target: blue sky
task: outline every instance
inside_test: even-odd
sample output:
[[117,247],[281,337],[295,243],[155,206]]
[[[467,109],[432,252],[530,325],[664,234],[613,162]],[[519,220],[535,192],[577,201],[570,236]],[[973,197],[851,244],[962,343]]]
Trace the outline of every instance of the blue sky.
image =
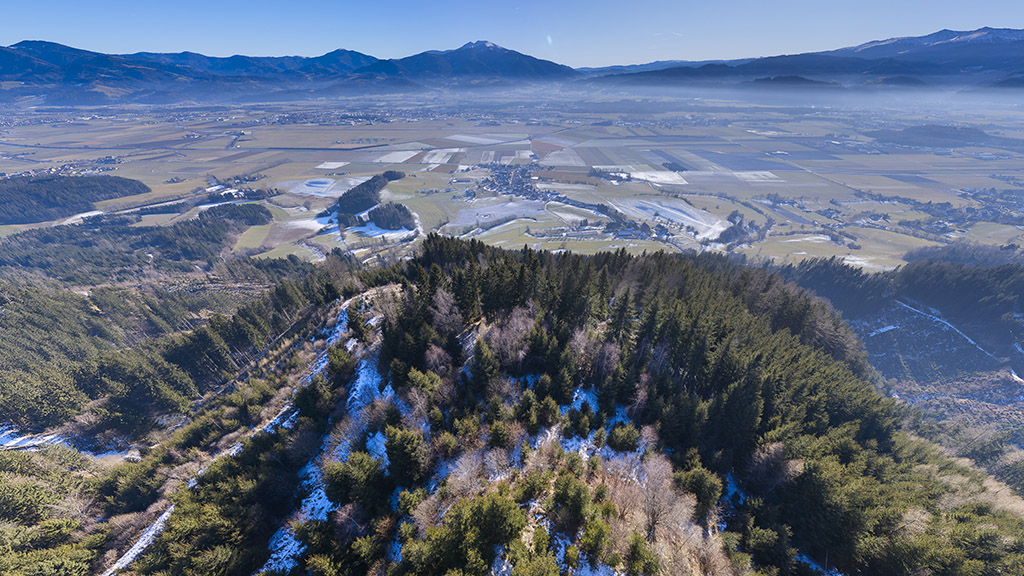
[[1017,0],[996,1],[900,0],[716,0],[552,0],[538,1],[448,0],[444,1],[246,0],[16,0],[4,2],[0,44],[9,45],[24,39],[41,39],[107,53],[196,51],[210,55],[318,55],[337,48],[348,48],[383,58],[400,57],[426,50],[453,48],[471,40],[490,40],[511,49],[574,66],[596,66],[673,59],[697,60],[762,56],[837,48],[895,36],[918,36],[945,28],[965,30],[984,26],[1024,28],[1024,3]]

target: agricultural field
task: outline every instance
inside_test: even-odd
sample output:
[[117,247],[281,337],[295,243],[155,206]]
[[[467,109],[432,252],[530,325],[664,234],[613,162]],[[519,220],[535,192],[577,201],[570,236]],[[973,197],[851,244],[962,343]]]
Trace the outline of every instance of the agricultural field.
[[[289,255],[315,261],[335,247],[369,258],[388,247],[403,250],[431,230],[495,244],[587,252],[623,248],[633,251],[719,250],[780,262],[832,255],[871,271],[898,267],[906,250],[961,240],[1001,246],[1024,243],[1019,203],[992,204],[976,191],[1012,192],[1024,185],[1023,138],[1018,147],[1011,138],[1024,130],[1016,110],[994,110],[966,115],[952,109],[917,110],[901,115],[888,110],[845,110],[839,107],[787,106],[698,99],[650,107],[656,112],[634,114],[635,102],[560,102],[558,93],[542,103],[415,103],[391,96],[385,102],[188,108],[55,109],[9,112],[0,131],[0,173],[106,173],[141,180],[152,192],[95,203],[96,212],[120,212],[185,200],[195,207],[181,214],[145,213],[140,225],[169,225],[192,217],[212,203],[211,190],[244,186],[268,192],[258,202],[272,210],[273,222],[246,230],[235,242],[234,252],[270,257]],[[389,169],[407,174],[382,190],[381,201],[404,204],[416,217],[416,230],[385,230],[362,226],[341,228],[324,211],[349,189]],[[997,123],[1002,127],[994,144],[943,148],[888,143],[879,133],[913,127],[973,126],[982,130]],[[1,236],[66,221],[0,227]]]

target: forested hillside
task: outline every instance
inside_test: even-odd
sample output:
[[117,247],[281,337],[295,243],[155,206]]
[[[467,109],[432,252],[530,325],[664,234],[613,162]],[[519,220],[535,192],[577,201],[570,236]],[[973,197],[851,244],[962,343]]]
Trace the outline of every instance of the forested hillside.
[[869,274],[836,260],[813,260],[782,268],[779,273],[829,299],[862,334],[872,362],[887,379],[885,388],[916,408],[911,421],[920,434],[937,441],[958,456],[968,457],[1024,496],[1024,410],[1019,373],[1024,373],[1024,268],[1016,250],[962,244],[916,250],[907,255],[908,265],[885,273]]
[[[0,505],[7,523],[0,531],[0,572],[15,574],[99,574],[120,558],[137,574],[488,575],[812,574],[824,569],[850,574],[1024,574],[1024,506],[986,478],[902,431],[899,406],[876,392],[858,340],[825,303],[766,270],[745,268],[718,256],[606,253],[591,256],[502,250],[431,234],[414,259],[353,275],[336,254],[301,280],[283,282],[264,299],[185,334],[166,337],[139,349],[102,354],[59,382],[87,409],[95,426],[156,439],[139,459],[107,470],[63,447],[0,458]],[[172,434],[152,434],[153,424],[175,414],[184,425]],[[123,556],[147,526],[153,529],[142,554]]]
[[[210,327],[203,326],[261,296],[265,287],[287,276],[301,280],[310,267],[296,260],[259,260],[222,257],[228,240],[249,226],[266,222],[271,217],[265,208],[253,204],[213,206],[194,219],[166,227],[135,227],[131,217],[102,217],[79,224],[27,231],[0,240],[0,375],[0,425],[15,425],[22,430],[36,431],[69,421],[91,402],[102,399],[110,402],[92,412],[101,418],[93,426],[129,428],[147,423],[152,412],[184,408],[203,382],[222,378],[238,369],[235,364],[186,368],[166,366],[164,358],[172,347],[167,341],[155,342],[161,336],[190,331],[183,339],[201,338]],[[224,347],[215,340],[178,364],[197,362]],[[260,314],[258,320],[254,334],[262,332],[269,316]]]
[[[717,257],[629,256],[623,252],[586,257],[487,248],[482,244],[430,236],[417,259],[363,276],[370,285],[401,284],[400,297],[374,302],[375,312],[349,308],[350,332],[370,344],[379,329],[378,379],[367,392],[364,369],[347,390],[349,412],[339,415],[316,462],[322,467],[323,485],[309,484],[297,498],[322,490],[331,512],[296,519],[294,562],[273,561],[278,574],[483,574],[509,569],[515,575],[715,573],[804,574],[823,564],[850,574],[974,574],[1023,573],[1024,524],[984,487],[983,478],[899,431],[896,404],[879,396],[861,376],[862,360],[828,309],[765,271],[742,269]],[[267,554],[246,529],[261,517],[236,501],[237,483],[223,474],[246,475],[252,502],[272,474],[252,445],[194,490],[184,492],[164,534],[138,564],[141,573],[251,573]],[[378,329],[365,325],[365,314],[383,314]]]
[[[284,282],[230,316],[214,316],[206,326],[185,333],[166,336],[137,347],[103,352],[66,370],[38,369],[31,374],[5,375],[1,406],[9,413],[24,396],[8,395],[28,392],[37,405],[25,408],[35,418],[64,418],[82,409],[74,428],[101,442],[112,437],[137,441],[135,456],[105,456],[79,452],[59,439],[41,444],[38,451],[0,451],[0,573],[7,575],[84,575],[102,573],[120,552],[127,550],[167,505],[167,498],[219,454],[239,452],[231,447],[249,437],[256,439],[254,449],[266,458],[275,458],[275,470],[280,481],[270,502],[286,507],[297,481],[294,473],[308,451],[312,428],[296,427],[299,438],[288,444],[291,456],[269,449],[288,440],[284,433],[260,437],[257,428],[266,428],[291,393],[293,371],[304,371],[311,342],[315,340],[342,288],[351,289],[352,278],[345,263],[332,256],[320,266]],[[316,416],[323,427],[325,415],[314,410],[307,415]]]
[[254,204],[224,204],[202,211],[197,218],[168,226],[132,226],[138,221],[132,216],[114,216],[89,219],[81,224],[29,230],[0,240],[0,274],[20,276],[30,271],[36,271],[59,280],[87,285],[110,281],[130,281],[150,271],[178,274],[191,272],[197,264],[209,269],[219,260],[229,238],[242,232],[248,227],[269,222],[272,216],[265,207]]
[[[911,262],[905,266],[883,274],[870,274],[834,258],[829,260],[811,260],[781,268],[781,274],[829,299],[849,317],[855,318],[875,313],[899,298],[911,299],[939,310],[949,318],[981,327],[978,336],[995,341],[1008,335],[1016,339],[1024,339],[1024,265],[1010,255],[998,260],[981,257],[971,258],[963,254],[962,248],[954,247],[941,251],[926,251],[927,258],[911,258]],[[978,246],[978,252],[987,252]]]
[[99,176],[37,176],[0,179],[0,224],[21,224],[50,221],[93,210],[95,202],[110,199],[149,193],[151,189],[140,181],[114,176],[103,175]]

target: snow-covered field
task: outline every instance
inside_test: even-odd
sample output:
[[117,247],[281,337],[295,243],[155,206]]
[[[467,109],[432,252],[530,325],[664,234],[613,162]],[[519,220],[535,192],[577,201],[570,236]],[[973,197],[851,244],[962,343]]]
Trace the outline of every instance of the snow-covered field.
[[291,228],[299,228],[314,231],[319,231],[330,225],[329,218],[325,217],[313,218],[308,219],[292,220],[285,223],[285,226]]
[[381,163],[392,164],[403,163],[420,152],[417,150],[407,150],[405,151],[397,151],[389,152],[378,157],[374,162]]
[[433,164],[444,164],[448,162],[454,154],[462,150],[458,148],[443,148],[441,149],[435,149],[427,152],[424,157],[422,163]]
[[502,140],[491,137],[471,135],[456,134],[456,135],[447,136],[446,139],[460,142],[464,142],[472,144],[483,144],[481,145],[496,144],[502,142]]
[[541,162],[542,165],[551,166],[564,166],[583,167],[587,165],[585,161],[581,158],[577,152],[570,148],[565,149],[550,153]]
[[808,235],[804,236],[799,236],[779,241],[779,243],[797,243],[806,242],[818,244],[823,243],[827,243],[831,241],[830,237],[823,235]]
[[537,218],[543,216],[546,212],[546,203],[542,201],[528,200],[513,200],[509,202],[507,198],[482,200],[474,203],[473,207],[460,210],[448,225],[452,227],[484,226],[488,223],[509,217],[532,217]]
[[288,188],[289,193],[303,195],[308,195],[338,197],[353,187],[366,181],[370,178],[368,177],[354,177],[337,179],[322,177],[317,177],[300,182],[292,181],[279,183],[282,188]]
[[631,178],[657,184],[678,185],[685,185],[689,183],[678,173],[669,171],[645,171],[641,172],[630,172]]
[[775,174],[769,171],[740,171],[733,174],[742,181],[747,182],[780,182],[783,180]]
[[328,178],[316,178],[303,181],[290,189],[289,192],[294,194],[313,195],[328,195],[335,185],[335,180]]
[[364,237],[383,238],[390,242],[400,241],[416,231],[403,228],[396,230],[390,230],[381,228],[371,222],[361,226],[348,228],[346,230]]
[[334,170],[342,167],[349,164],[350,162],[340,161],[338,162],[324,162],[316,167],[317,169],[328,170]]
[[715,238],[723,231],[728,228],[729,224],[706,211],[694,207],[681,200],[670,198],[639,198],[620,198],[608,201],[613,207],[630,216],[642,220],[650,220],[656,217],[684,226],[690,226],[697,230],[699,238]]

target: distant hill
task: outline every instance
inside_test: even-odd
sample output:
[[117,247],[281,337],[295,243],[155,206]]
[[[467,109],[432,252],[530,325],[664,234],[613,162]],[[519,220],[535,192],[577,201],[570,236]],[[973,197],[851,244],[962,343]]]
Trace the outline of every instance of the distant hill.
[[645,65],[608,68],[609,73],[595,78],[597,84],[623,86],[672,86],[681,84],[708,83],[730,85],[765,78],[799,76],[812,81],[869,87],[903,87],[942,86],[954,88],[1021,87],[1020,74],[1024,69],[1024,30],[983,28],[975,31],[956,31],[944,30],[927,36],[898,38],[870,42],[857,46],[822,52],[728,61],[710,64],[681,63],[675,66]]
[[818,81],[795,75],[779,76],[760,78],[753,81],[752,84],[759,87],[768,86],[783,88],[805,88],[809,87],[822,88],[842,88],[837,83]]
[[912,146],[951,148],[969,146],[982,146],[991,144],[1000,138],[994,138],[978,128],[936,125],[923,125],[921,126],[913,126],[900,130],[883,130],[868,134],[879,141],[889,143]]
[[991,28],[987,27],[972,31],[962,31],[944,30],[921,37],[903,37],[865,43],[860,45],[821,53],[826,55],[851,56],[868,59],[890,58],[906,61],[917,61],[940,62],[961,66],[980,65],[990,69],[1005,67],[1012,69],[1020,69],[1024,52],[1024,30]]
[[377,58],[355,51],[339,49],[320,56],[311,58],[294,56],[280,57],[257,57],[238,55],[221,58],[188,52],[170,54],[156,53],[136,53],[126,57],[185,68],[212,74],[230,76],[277,77],[292,75],[302,75],[313,78],[327,76],[348,74],[357,69],[378,62]]
[[1016,138],[991,135],[979,129],[970,127],[942,125],[911,126],[900,130],[883,130],[865,133],[880,142],[900,145],[933,148],[991,147],[1013,151],[1024,152],[1024,140]]
[[614,74],[622,74],[662,70],[670,68],[687,67],[695,68],[709,64],[722,64],[728,62],[736,64],[745,62],[749,60],[733,61],[718,60],[702,61],[665,60],[641,64],[608,66],[604,67],[587,67],[577,68],[576,70],[581,73],[588,76],[604,76]]
[[315,57],[292,56],[258,57],[241,55],[213,57],[191,52],[111,55],[35,40],[0,48],[0,82],[10,83],[0,90],[0,102],[16,102],[24,98],[53,105],[139,103],[291,101],[442,89],[514,85],[524,83],[568,82],[577,89],[627,89],[645,86],[673,88],[684,85],[769,88],[783,85],[795,89],[818,89],[825,85],[883,90],[932,88],[949,90],[1010,89],[1024,87],[1024,30],[985,28],[972,31],[943,30],[926,36],[894,38],[823,52],[723,61],[659,61],[634,65],[576,69],[483,41],[471,42],[452,50],[432,50],[401,58],[385,60],[343,48]]
[[375,62],[354,72],[358,73],[368,73],[391,77],[396,76],[414,80],[446,80],[462,78],[497,78],[536,81],[565,80],[579,77],[580,73],[570,67],[539,59],[485,41],[469,42],[457,49],[442,51],[429,51],[403,58]]

